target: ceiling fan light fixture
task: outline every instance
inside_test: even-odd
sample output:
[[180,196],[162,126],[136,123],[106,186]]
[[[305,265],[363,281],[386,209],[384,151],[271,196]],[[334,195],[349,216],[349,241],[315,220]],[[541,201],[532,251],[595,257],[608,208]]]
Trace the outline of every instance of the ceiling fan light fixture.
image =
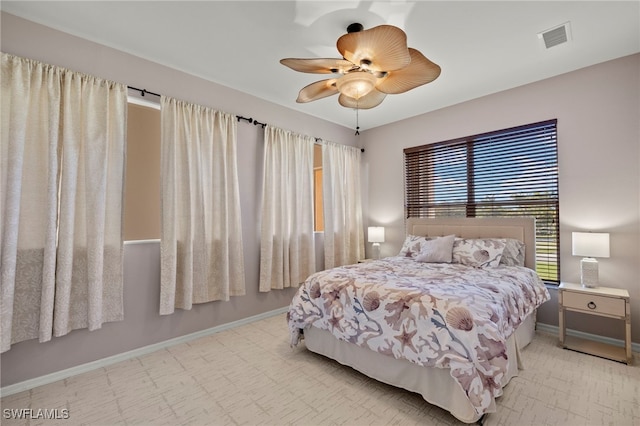
[[336,86],[339,92],[349,97],[357,100],[371,92],[375,88],[376,80],[377,80],[375,76],[368,72],[362,71],[357,72],[352,72],[345,75],[336,80]]
[[423,55],[418,50],[408,47],[406,33],[399,28],[389,25],[381,25],[365,30],[361,24],[348,25],[347,33],[338,38],[336,46],[342,58],[284,58],[279,63],[299,72],[334,75],[332,79],[318,81],[306,86],[300,91],[296,102],[301,103],[313,101],[339,93],[338,102],[343,108],[368,109],[378,106],[384,99],[387,94],[400,94],[433,81],[440,75],[441,68]]

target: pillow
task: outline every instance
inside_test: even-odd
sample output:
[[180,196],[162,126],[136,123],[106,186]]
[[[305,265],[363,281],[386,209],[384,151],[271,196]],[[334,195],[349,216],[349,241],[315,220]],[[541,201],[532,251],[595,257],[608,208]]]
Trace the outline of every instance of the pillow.
[[506,244],[504,239],[494,239],[490,238],[478,239],[467,239],[457,238],[454,243],[452,252],[453,262],[470,266],[481,267],[498,267]]
[[455,235],[447,235],[449,236],[439,237],[432,239],[427,239],[422,243],[420,253],[416,256],[415,260],[419,262],[430,263],[452,263],[452,256],[453,246],[455,239]]
[[424,237],[412,235],[408,235],[405,240],[402,248],[398,255],[399,256],[414,258],[421,250],[421,245],[427,239]]
[[524,266],[525,258],[525,246],[524,242],[516,239],[507,238],[502,240],[504,240],[506,244],[500,261],[500,265],[509,266]]

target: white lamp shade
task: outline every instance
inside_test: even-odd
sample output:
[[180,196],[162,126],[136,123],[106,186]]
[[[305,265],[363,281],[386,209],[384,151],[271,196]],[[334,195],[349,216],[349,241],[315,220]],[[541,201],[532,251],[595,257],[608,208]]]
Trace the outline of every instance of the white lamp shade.
[[380,243],[385,241],[384,236],[384,227],[368,227],[368,242],[375,243]]
[[597,257],[608,258],[610,255],[609,233],[576,232],[572,232],[572,254],[575,256],[591,257],[595,258]]

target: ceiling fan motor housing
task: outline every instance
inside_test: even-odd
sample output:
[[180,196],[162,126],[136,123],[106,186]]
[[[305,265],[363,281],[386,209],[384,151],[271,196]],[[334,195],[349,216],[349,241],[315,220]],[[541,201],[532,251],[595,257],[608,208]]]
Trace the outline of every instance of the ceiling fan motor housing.
[[358,23],[351,23],[347,28],[347,32],[350,33],[359,32],[363,30],[364,28],[362,24]]

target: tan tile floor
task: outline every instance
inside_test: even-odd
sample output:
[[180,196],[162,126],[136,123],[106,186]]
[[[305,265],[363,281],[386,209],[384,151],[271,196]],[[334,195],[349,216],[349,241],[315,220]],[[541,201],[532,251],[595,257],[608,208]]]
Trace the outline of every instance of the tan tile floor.
[[[284,314],[185,343],[37,388],[2,398],[2,425],[328,425],[456,425],[461,423],[445,411],[428,404],[418,395],[374,381],[349,368],[307,351],[304,347],[290,348]],[[484,425],[608,425],[623,426],[640,425],[640,360],[637,353],[632,366],[560,349],[555,335],[538,332],[536,338],[523,352],[526,367],[505,389],[504,395],[497,400],[498,411],[488,416]],[[68,412],[69,419],[49,420],[37,419],[25,420],[6,419],[6,409],[57,409],[60,416]]]

